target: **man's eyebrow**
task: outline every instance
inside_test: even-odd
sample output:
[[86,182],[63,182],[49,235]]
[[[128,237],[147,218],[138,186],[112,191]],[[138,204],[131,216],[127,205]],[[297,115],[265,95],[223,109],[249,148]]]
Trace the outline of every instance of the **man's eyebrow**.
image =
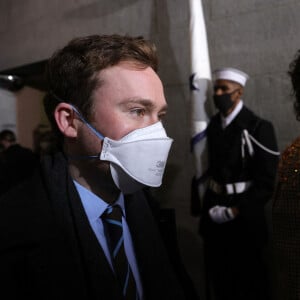
[[228,86],[224,85],[216,85],[215,84],[214,89],[222,89],[223,90],[228,89]]
[[[154,108],[156,106],[152,101],[148,99],[137,98],[135,99],[130,99],[125,101],[121,103],[122,105],[131,104],[140,104],[146,107],[150,108]],[[162,111],[167,111],[168,105],[166,104],[159,110]]]

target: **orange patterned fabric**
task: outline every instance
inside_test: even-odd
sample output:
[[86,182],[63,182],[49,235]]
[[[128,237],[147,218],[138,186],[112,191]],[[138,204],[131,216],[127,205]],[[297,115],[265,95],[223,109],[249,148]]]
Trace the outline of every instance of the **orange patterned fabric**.
[[278,178],[278,182],[274,198],[272,216],[273,214],[273,235],[274,259],[276,266],[276,281],[275,288],[278,299],[292,300],[300,299],[300,136],[290,145],[289,145],[283,153],[279,165]]

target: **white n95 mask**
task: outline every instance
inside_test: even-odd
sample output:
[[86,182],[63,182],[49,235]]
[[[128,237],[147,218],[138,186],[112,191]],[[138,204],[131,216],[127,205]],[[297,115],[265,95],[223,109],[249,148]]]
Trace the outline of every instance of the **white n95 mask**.
[[80,118],[103,142],[102,150],[99,156],[93,156],[88,158],[98,158],[101,160],[110,162],[110,168],[112,177],[117,187],[125,194],[132,193],[146,186],[157,187],[161,185],[168,155],[173,140],[168,137],[161,122],[142,128],[134,130],[119,140],[115,140],[105,137],[86,121],[78,111],[74,108],[74,110]]
[[111,162],[110,167],[112,176],[116,185],[125,193],[130,193],[145,186],[157,187],[161,185],[164,171],[169,151],[173,140],[167,136],[161,122],[158,122],[150,126],[133,131],[118,141],[113,140],[106,137],[104,138],[103,147],[99,159]]

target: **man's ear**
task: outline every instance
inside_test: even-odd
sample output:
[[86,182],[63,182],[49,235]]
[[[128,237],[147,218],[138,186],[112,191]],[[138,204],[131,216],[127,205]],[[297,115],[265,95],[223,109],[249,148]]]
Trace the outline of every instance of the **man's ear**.
[[239,96],[241,97],[242,96],[244,91],[243,87],[242,86],[239,90]]
[[54,117],[56,121],[57,125],[59,129],[65,137],[73,138],[77,137],[77,119],[75,118],[75,114],[73,109],[71,105],[67,103],[62,102],[57,105],[54,111]]

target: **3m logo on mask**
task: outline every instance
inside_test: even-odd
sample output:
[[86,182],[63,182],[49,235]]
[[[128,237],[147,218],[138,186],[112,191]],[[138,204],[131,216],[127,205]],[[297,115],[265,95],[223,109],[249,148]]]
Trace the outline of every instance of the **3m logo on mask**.
[[154,173],[155,177],[156,176],[162,177],[164,170],[166,162],[167,161],[162,161],[160,160],[156,162],[155,167],[156,168],[149,168],[148,170],[153,173]]
[[158,168],[164,168],[165,166],[165,161],[157,161],[156,166]]

